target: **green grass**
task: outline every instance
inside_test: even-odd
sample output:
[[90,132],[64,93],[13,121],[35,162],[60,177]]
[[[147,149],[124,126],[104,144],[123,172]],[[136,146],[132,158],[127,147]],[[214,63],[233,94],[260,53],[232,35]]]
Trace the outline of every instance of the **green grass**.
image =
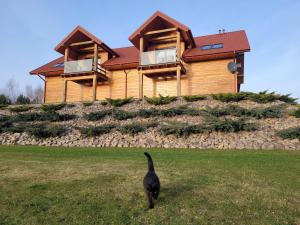
[[220,151],[212,150],[208,151],[163,149],[159,150],[149,150],[153,156],[156,169],[161,181],[161,194],[153,210],[148,210],[142,187],[142,180],[146,170],[146,159],[143,154],[144,149],[57,148],[35,147],[12,147],[0,146],[0,224],[80,224],[84,225],[93,224],[196,224],[260,224],[264,225],[295,224],[300,224],[299,202],[300,196],[300,154],[296,152],[270,151]]

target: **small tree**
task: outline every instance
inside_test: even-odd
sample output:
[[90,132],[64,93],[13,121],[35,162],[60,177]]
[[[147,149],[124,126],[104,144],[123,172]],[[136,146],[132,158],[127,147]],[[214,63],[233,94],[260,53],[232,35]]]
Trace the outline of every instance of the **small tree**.
[[7,95],[1,94],[0,97],[0,105],[7,105],[11,104],[11,99],[10,101],[9,97],[5,96]]
[[31,85],[26,85],[25,90],[26,96],[30,99],[31,103],[34,99],[35,98],[33,89]]
[[34,98],[32,102],[38,104],[43,102],[44,94],[44,93],[43,89],[40,85],[36,87],[34,91]]
[[16,104],[30,104],[30,99],[22,94],[21,94],[17,97],[16,102]]
[[19,91],[19,87],[18,83],[13,79],[15,78],[10,78],[12,79],[9,79],[6,85],[6,92],[9,97],[9,98],[11,101],[11,103],[15,103],[16,99],[16,97]]

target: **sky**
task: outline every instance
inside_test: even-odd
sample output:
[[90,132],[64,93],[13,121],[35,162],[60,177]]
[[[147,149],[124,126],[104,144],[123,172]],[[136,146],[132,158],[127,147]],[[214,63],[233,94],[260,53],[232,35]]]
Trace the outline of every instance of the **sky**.
[[36,86],[43,83],[37,76],[28,75],[30,71],[60,56],[60,54],[54,51],[54,47],[79,24],[102,40],[112,48],[128,46],[132,45],[128,40],[129,36],[147,19],[156,11],[159,10],[190,27],[194,36],[216,34],[221,27],[227,31],[246,30],[252,51],[245,55],[245,83],[241,86],[242,91],[257,91],[269,90],[284,94],[291,93],[293,97],[300,98],[300,0],[268,0],[264,1],[248,0],[225,1],[201,0],[112,0],[85,1],[71,0],[0,0],[0,47],[2,54],[0,54],[0,91],[5,89],[9,79],[13,78],[18,84],[21,92],[26,85]]

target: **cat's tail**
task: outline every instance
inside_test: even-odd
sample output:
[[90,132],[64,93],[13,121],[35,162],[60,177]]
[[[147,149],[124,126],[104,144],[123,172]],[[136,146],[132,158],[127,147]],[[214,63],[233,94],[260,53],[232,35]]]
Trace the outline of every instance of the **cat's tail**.
[[147,158],[148,162],[148,171],[154,171],[154,168],[153,161],[149,153],[145,152],[144,153]]

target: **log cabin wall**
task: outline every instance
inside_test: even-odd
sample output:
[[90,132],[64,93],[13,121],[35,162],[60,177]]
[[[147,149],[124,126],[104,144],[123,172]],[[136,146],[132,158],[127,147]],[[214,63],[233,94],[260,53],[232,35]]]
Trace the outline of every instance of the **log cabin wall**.
[[224,60],[219,60],[199,62],[191,63],[186,66],[187,71],[187,75],[189,82],[189,87],[188,87],[190,95],[205,94],[220,93],[228,93],[228,92],[232,93],[236,92],[235,75],[228,71],[227,66],[229,62],[233,61],[233,59],[222,59]]
[[[234,59],[223,59],[221,60],[208,61],[185,64],[185,66],[187,73],[181,77],[181,89],[182,95],[192,95],[218,93],[236,92],[237,87],[236,86],[234,75],[227,70],[227,64]],[[138,88],[139,84],[138,69],[131,69],[129,70],[121,70],[111,71],[107,73],[110,80],[109,82],[101,83],[97,85],[97,100],[103,100],[106,98],[121,98],[130,97],[139,98]],[[168,79],[151,79],[145,76],[143,78],[143,95],[150,97],[162,95],[165,96],[176,96],[176,78]],[[50,77],[46,77],[46,95],[45,99],[46,103],[62,102],[63,92],[63,79],[59,76],[52,76]],[[92,87],[88,86],[80,85],[72,81],[67,81],[67,102],[90,101],[92,100]],[[127,89],[126,86],[126,72],[127,74]]]
[[45,79],[46,84],[45,85],[45,103],[53,103],[62,102],[63,92],[63,79],[59,76],[46,76]]

